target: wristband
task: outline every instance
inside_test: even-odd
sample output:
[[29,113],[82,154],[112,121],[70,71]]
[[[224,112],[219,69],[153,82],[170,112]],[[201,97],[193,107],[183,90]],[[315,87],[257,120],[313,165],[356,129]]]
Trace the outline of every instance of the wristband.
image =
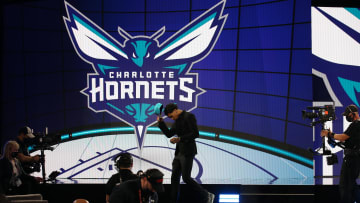
[[328,135],[328,137],[333,138],[334,138],[335,133],[334,132],[330,132],[329,130]]

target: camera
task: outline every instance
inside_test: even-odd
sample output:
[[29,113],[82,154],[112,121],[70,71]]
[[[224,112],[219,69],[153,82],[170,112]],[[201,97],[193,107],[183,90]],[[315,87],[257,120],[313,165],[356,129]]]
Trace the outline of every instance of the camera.
[[53,146],[52,145],[60,143],[61,139],[61,136],[57,134],[37,133],[33,133],[35,137],[35,138],[31,139],[30,146],[30,151],[35,151],[39,150],[41,152],[40,157],[40,161],[35,163],[29,164],[25,171],[28,173],[36,172],[40,172],[40,170],[42,170],[42,174],[44,182],[43,181],[44,185],[46,181],[45,166],[45,156],[44,151],[47,150],[54,150]]
[[60,135],[50,134],[46,135],[45,133],[34,133],[35,138],[30,141],[32,141],[31,146],[34,151],[39,150],[51,150],[52,152],[53,148],[52,145],[59,143],[61,141],[61,137]]
[[[335,120],[336,118],[335,111],[335,107],[332,105],[326,105],[322,107],[307,107],[307,109],[312,111],[308,111],[304,110],[302,112],[302,118],[305,119],[311,119],[314,121],[309,124],[312,126],[317,126],[315,125],[320,124],[322,125],[322,129],[324,129],[325,122]],[[322,147],[321,147],[323,150],[322,154],[321,154],[316,151],[310,150],[314,155],[317,155],[326,156],[327,165],[332,165],[338,163],[338,159],[336,154],[332,154],[330,150],[326,149],[325,144],[325,139],[323,136],[322,141]],[[333,148],[337,146],[343,147],[338,143],[332,138],[328,137],[327,141],[329,145]]]
[[305,110],[302,111],[302,118],[305,119],[315,119],[315,121],[311,122],[311,126],[314,126],[318,124],[323,124],[328,121],[335,120],[336,118],[335,111],[335,107],[332,105],[326,105],[323,107],[307,107],[308,110],[313,110],[310,112],[308,112]]

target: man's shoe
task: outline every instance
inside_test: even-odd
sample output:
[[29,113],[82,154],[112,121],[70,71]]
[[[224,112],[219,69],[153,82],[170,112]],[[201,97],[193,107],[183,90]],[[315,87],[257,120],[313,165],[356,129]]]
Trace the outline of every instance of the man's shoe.
[[214,201],[215,195],[212,193],[208,192],[208,198],[207,203],[213,203]]

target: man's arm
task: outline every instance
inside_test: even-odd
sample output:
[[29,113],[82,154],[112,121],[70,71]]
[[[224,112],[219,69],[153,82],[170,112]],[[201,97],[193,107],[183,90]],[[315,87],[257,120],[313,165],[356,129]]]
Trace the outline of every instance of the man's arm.
[[38,162],[40,160],[40,156],[38,155],[32,157],[30,156],[26,156],[22,153],[18,153],[17,158],[22,162],[32,163],[33,162]]
[[106,202],[108,203],[110,198],[110,195],[112,191],[116,184],[115,177],[115,175],[112,175],[106,184],[105,191],[106,189]]
[[346,134],[336,134],[328,130],[322,130],[321,133],[321,137],[330,137],[336,139],[334,140],[338,140],[342,142],[343,142],[351,137]]
[[170,138],[176,134],[175,123],[170,130],[168,128],[163,120],[163,119],[158,117],[158,126],[165,135],[166,137]]
[[186,120],[185,121],[187,124],[190,130],[190,132],[185,134],[181,136],[180,141],[181,142],[191,139],[194,139],[199,137],[199,133],[197,125],[197,122],[195,116],[193,114],[189,114]]
[[334,139],[338,140],[342,142],[343,142],[349,138],[349,136],[345,134],[334,134]]

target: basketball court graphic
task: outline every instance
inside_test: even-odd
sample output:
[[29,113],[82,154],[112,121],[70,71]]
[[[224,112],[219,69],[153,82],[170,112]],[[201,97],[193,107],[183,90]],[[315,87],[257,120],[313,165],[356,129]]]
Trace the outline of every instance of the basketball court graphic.
[[[105,183],[112,174],[116,173],[114,166],[113,157],[122,152],[127,152],[133,155],[134,161],[133,172],[150,168],[157,168],[165,174],[164,178],[166,183],[170,183],[171,169],[171,164],[174,157],[174,150],[175,145],[170,144],[167,138],[161,134],[147,134],[149,138],[145,141],[143,150],[139,150],[136,146],[136,138],[131,134],[115,134],[84,138],[62,143],[53,151],[46,154],[47,160],[47,174],[55,170],[62,172],[58,177],[60,181],[67,182],[76,181]],[[300,184],[313,184],[313,179],[311,178],[313,174],[312,168],[303,165],[290,160],[257,150],[236,145],[212,140],[197,138],[198,153],[195,157],[192,173],[192,177],[201,183],[208,184]]]

